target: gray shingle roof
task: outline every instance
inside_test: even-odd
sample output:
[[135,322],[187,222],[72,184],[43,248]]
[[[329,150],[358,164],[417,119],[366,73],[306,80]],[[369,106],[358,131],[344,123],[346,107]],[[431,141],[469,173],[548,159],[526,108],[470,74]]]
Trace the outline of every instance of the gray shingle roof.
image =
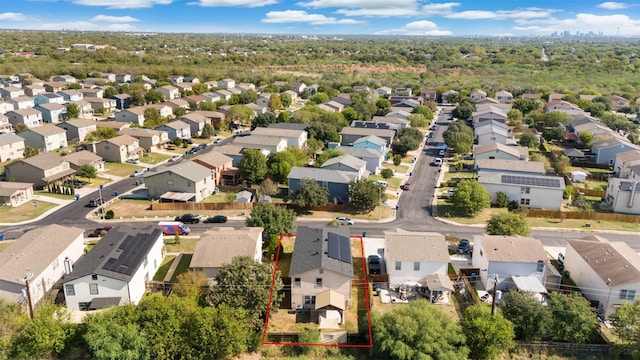
[[511,262],[534,263],[540,260],[547,261],[548,257],[541,243],[538,239],[528,237],[510,236],[486,235],[474,235],[474,246],[481,244],[486,258],[490,261],[501,262]]
[[162,230],[156,226],[135,227],[121,226],[112,229],[83,257],[75,263],[73,272],[65,277],[64,282],[74,280],[89,275],[94,274],[129,282],[135,272],[141,265],[158,238],[162,236]]
[[0,146],[16,143],[20,142],[24,142],[24,138],[23,138],[19,136],[14,133],[3,133],[5,134],[0,134]]
[[615,286],[633,282],[636,283],[640,281],[640,256],[625,243],[619,242],[609,242],[608,240],[598,237],[594,238],[589,237],[578,240],[567,240],[567,244],[573,248],[576,252],[593,270],[605,283],[609,282],[610,285]]
[[385,140],[375,135],[369,135],[358,139],[354,141],[354,144],[356,144],[367,141],[380,146],[384,146],[388,143]]
[[151,172],[146,174],[145,178],[153,177],[160,174],[167,173],[174,174],[178,176],[182,177],[194,182],[199,182],[208,177],[212,175],[211,170],[195,162],[188,160],[184,160],[179,163],[165,168],[156,172]]
[[344,153],[361,159],[366,158],[374,158],[378,159],[382,157],[382,153],[376,149],[366,148],[357,148],[349,146],[341,146],[336,149]]
[[395,231],[385,231],[385,256],[394,261],[423,262],[440,262],[449,263],[449,258],[448,247],[444,235],[434,232],[411,232],[399,229],[395,229]]
[[313,179],[317,181],[322,181],[346,184],[357,178],[357,173],[353,172],[344,171],[327,169],[310,167],[293,167],[288,175],[288,179],[307,179],[305,178]]
[[208,230],[202,234],[196,245],[190,265],[191,268],[218,268],[225,264],[229,264],[235,256],[245,256],[254,258],[256,250],[257,243],[261,244],[261,234],[264,228],[256,227],[249,227],[240,229],[236,229],[228,227],[216,227]]
[[[343,237],[349,237],[350,235],[348,227],[316,227],[298,226],[296,236],[289,274],[291,276],[304,273],[310,270],[319,269],[329,270],[349,277],[353,277],[353,267],[352,260],[348,263],[332,258],[328,256],[328,241],[329,233],[333,233]],[[347,258],[352,259],[351,254]]]
[[22,162],[43,170],[53,168],[58,166],[64,161],[61,156],[60,156],[55,153],[45,153],[24,159]]
[[321,167],[328,167],[335,164],[341,164],[357,171],[361,169],[366,166],[366,161],[357,158],[351,155],[341,155],[343,156],[338,156],[330,159],[323,163]]

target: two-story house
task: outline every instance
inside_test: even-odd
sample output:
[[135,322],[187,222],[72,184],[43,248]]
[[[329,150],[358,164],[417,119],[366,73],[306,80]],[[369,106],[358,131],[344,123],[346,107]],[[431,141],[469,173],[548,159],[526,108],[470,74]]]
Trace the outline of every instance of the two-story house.
[[200,202],[215,192],[216,188],[216,180],[214,175],[210,169],[195,162],[187,160],[184,160],[174,165],[168,166],[157,171],[145,174],[145,185],[149,192],[150,199],[159,199],[167,193],[181,193],[181,197],[182,201]]
[[348,201],[349,197],[349,182],[360,179],[357,172],[336,170],[323,168],[303,167],[292,167],[288,175],[288,191],[291,196],[294,192],[300,191],[302,182],[307,179],[315,180],[321,187],[328,189],[328,201],[332,203],[339,203]]
[[143,128],[127,128],[120,130],[119,134],[131,136],[139,140],[139,146],[148,151],[160,149],[169,141],[168,133],[164,131],[155,130]]
[[507,91],[502,90],[495,93],[495,97],[500,103],[504,104],[508,104],[512,102],[513,100],[513,94]]
[[92,108],[94,112],[98,112],[107,113],[116,110],[116,101],[112,99],[101,98],[93,97],[86,97],[85,95],[84,100],[91,104],[91,108]]
[[5,87],[0,87],[0,98],[15,98],[26,95],[24,89],[12,86],[9,86]]
[[151,280],[162,263],[165,255],[165,250],[162,230],[156,226],[135,227],[125,226],[120,226],[110,230],[90,251],[75,264],[73,271],[64,277],[61,283],[64,292],[67,309],[86,311],[128,304],[137,304],[146,292],[146,282]]
[[375,149],[371,148],[361,148],[350,146],[340,146],[336,148],[336,149],[346,154],[346,155],[350,155],[366,162],[366,169],[369,173],[374,174],[378,173],[382,168],[382,164],[385,159],[385,154]]
[[251,136],[244,136],[235,138],[232,143],[233,145],[240,146],[244,148],[248,148],[267,151],[269,153],[274,153],[283,151],[287,149],[287,140],[283,138],[267,136],[249,135]]
[[34,102],[33,98],[24,96],[22,97],[14,98],[6,100],[6,103],[14,105],[13,106],[13,110],[20,110],[29,109],[35,106],[35,102]]
[[14,133],[0,133],[0,162],[3,162],[15,159],[22,158],[24,155],[25,145],[25,141],[23,137],[19,136]]
[[329,159],[321,165],[321,168],[325,169],[342,171],[353,172],[357,173],[358,178],[367,177],[370,173],[366,170],[367,162],[350,155],[342,155]]
[[104,160],[99,156],[89,151],[85,150],[76,151],[62,157],[63,160],[68,161],[72,169],[77,170],[83,166],[89,165],[95,168],[98,173],[99,173],[105,170],[104,164]]
[[6,206],[17,207],[29,201],[33,198],[34,192],[32,183],[15,182],[5,181],[0,181],[0,206]]
[[26,158],[18,162],[7,165],[5,169],[6,178],[13,181],[33,183],[36,189],[41,189],[52,183],[64,181],[77,171],[71,168],[69,162],[65,161],[58,155],[54,153],[44,153],[32,157]]
[[175,120],[163,125],[156,127],[155,130],[160,131],[167,132],[168,140],[171,141],[175,138],[186,139],[191,138],[191,129],[190,125],[183,121],[179,120]]
[[43,121],[42,113],[36,109],[30,108],[29,109],[25,109],[9,111],[5,115],[8,119],[11,124],[15,126],[20,123],[24,124],[29,128],[34,128],[42,125]]
[[144,149],[140,147],[138,139],[128,135],[120,135],[113,138],[101,141],[95,145],[95,152],[106,161],[119,162],[124,162],[130,159],[137,159],[144,150]]
[[60,128],[66,130],[67,142],[74,141],[78,141],[80,142],[84,141],[88,134],[94,131],[96,131],[97,127],[96,122],[91,120],[85,119],[72,119],[56,125]]
[[34,102],[35,105],[48,104],[54,103],[62,105],[65,101],[64,97],[63,96],[56,93],[46,93],[37,95],[36,94],[33,98]]
[[529,153],[528,148],[519,146],[510,146],[499,143],[487,143],[489,144],[478,145],[474,145],[473,150],[474,158],[475,160],[482,159],[491,159],[514,160],[527,160]]
[[168,100],[180,98],[180,92],[178,88],[174,86],[170,85],[166,85],[164,86],[158,87],[156,90],[162,94],[166,100]]
[[[216,151],[211,151],[200,155],[192,159],[195,162],[211,170],[211,171],[215,178],[216,185],[222,184],[222,177],[225,172],[229,171],[233,171],[238,170],[233,167],[233,159],[228,156]],[[233,185],[232,183],[227,185]]]
[[21,137],[25,139],[25,145],[45,152],[49,152],[58,149],[63,148],[67,146],[67,140],[66,131],[63,129],[51,124],[46,124],[42,126],[30,128],[18,134]]
[[80,91],[72,89],[68,89],[56,93],[62,96],[66,102],[72,102],[81,100],[85,97],[84,96]]
[[292,147],[303,148],[306,143],[308,135],[306,131],[300,130],[293,130],[269,128],[262,127],[258,127],[251,131],[252,136],[263,136],[281,138],[286,139],[288,147]]
[[66,106],[56,103],[48,103],[35,106],[37,107],[34,108],[42,113],[43,122],[56,124],[68,119]]
[[510,201],[516,201],[519,206],[537,208],[558,210],[562,208],[563,195],[565,187],[565,183],[563,177],[538,175],[525,175],[520,172],[516,172],[512,173],[508,171],[501,172],[485,171],[478,171],[478,181],[490,194],[492,203],[497,202],[497,192],[505,193]]
[[350,146],[356,143],[358,139],[373,135],[385,140],[387,148],[391,145],[396,134],[394,130],[382,129],[373,129],[350,127],[344,127],[340,133],[341,137],[341,146]]

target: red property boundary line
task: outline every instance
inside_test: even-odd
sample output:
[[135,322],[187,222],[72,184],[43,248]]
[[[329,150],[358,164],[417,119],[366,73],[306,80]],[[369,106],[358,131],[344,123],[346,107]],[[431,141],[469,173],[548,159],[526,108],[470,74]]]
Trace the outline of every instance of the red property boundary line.
[[283,237],[295,237],[295,234],[280,234],[279,242],[278,244],[274,269],[272,275],[272,282],[269,295],[266,317],[261,341],[263,345],[299,346],[339,347],[352,348],[373,348],[370,305],[367,275],[363,241],[362,236],[349,236],[351,238],[360,240],[361,255],[362,261],[363,277],[364,281],[362,286],[365,294],[365,298],[367,314],[367,319],[369,338],[369,344],[317,344],[299,343],[273,342],[265,341],[266,338],[273,293],[281,247],[281,244]]

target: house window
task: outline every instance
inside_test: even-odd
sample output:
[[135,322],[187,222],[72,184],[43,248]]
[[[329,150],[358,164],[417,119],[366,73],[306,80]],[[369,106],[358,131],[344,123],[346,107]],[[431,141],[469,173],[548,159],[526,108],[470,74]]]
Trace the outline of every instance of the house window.
[[521,193],[529,194],[530,192],[530,187],[521,187]]
[[192,183],[191,182],[187,182],[187,187],[191,187],[192,185]]
[[98,280],[98,276],[96,274],[92,274],[91,276],[94,281]]
[[66,291],[67,296],[75,296],[75,288],[73,284],[67,284],[65,285]]
[[98,295],[98,284],[96,283],[90,283],[89,286],[90,294],[93,295]]
[[59,265],[59,259],[57,258],[53,260],[52,266],[53,270],[56,270]]
[[539,273],[542,273],[544,269],[544,261],[540,260],[537,263],[537,267],[536,271]]
[[522,198],[520,201],[520,205],[522,205],[526,206],[530,205],[530,199]]
[[399,271],[400,269],[401,271],[401,263],[400,261],[396,261],[395,264],[395,270]]
[[110,150],[110,146],[108,145],[106,145],[104,146],[105,150]]
[[495,156],[489,156],[489,159],[495,159]]
[[315,287],[317,288],[321,288],[323,287],[322,284],[323,281],[322,278],[316,278],[316,282]]
[[414,262],[414,271],[419,271],[420,269],[420,262]]
[[634,300],[635,298],[635,290],[622,290],[621,289],[619,298],[625,300]]
[[323,274],[324,273],[324,269],[320,268],[319,270],[319,274]]
[[481,248],[479,251],[481,257],[483,257],[483,251]]
[[301,280],[298,276],[297,278],[294,278],[294,287],[298,288],[301,287]]
[[167,185],[174,185],[174,180],[167,180]]
[[315,304],[316,296],[304,296],[304,304]]

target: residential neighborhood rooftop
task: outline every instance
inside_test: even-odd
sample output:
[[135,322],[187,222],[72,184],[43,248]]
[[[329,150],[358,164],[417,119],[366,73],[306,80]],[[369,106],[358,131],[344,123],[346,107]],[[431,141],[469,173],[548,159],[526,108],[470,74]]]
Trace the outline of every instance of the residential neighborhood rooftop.
[[487,260],[499,262],[525,262],[527,263],[541,261],[539,260],[547,261],[548,257],[540,241],[537,239],[529,237],[489,235],[474,235],[475,246],[478,245],[478,239],[481,243]]
[[[296,236],[289,274],[292,275],[299,274],[316,269],[321,269],[333,271],[353,278],[353,269],[351,249],[350,245],[343,247],[345,240],[348,244],[350,235],[348,227],[343,226],[339,227],[318,227],[298,226]],[[329,243],[330,237],[332,242],[340,242],[336,251],[345,253],[337,256],[330,254]]]
[[605,238],[589,236],[581,239],[567,240],[567,242],[604,282],[612,286],[633,282],[640,282],[640,256],[624,242],[610,242]]

